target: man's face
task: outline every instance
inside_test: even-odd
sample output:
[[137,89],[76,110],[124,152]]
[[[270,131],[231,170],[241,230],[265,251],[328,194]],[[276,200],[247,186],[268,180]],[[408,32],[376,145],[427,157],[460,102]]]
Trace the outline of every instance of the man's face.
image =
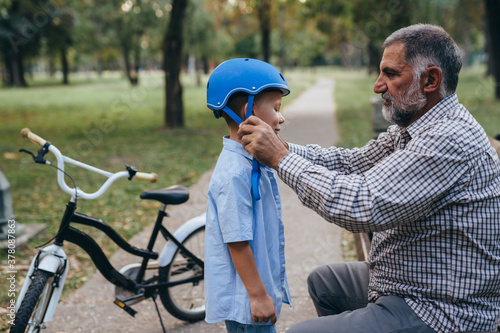
[[380,74],[374,86],[374,92],[382,94],[382,98],[385,100],[382,111],[385,118],[403,127],[407,126],[415,120],[427,103],[427,99],[422,90],[420,77],[415,77],[411,67],[405,60],[405,45],[402,43],[396,43],[387,47],[384,52],[382,60],[380,64]]

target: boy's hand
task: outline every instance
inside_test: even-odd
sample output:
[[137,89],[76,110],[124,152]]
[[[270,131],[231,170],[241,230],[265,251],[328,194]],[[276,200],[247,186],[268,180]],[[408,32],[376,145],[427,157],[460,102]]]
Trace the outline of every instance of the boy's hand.
[[261,163],[270,167],[276,169],[279,163],[289,152],[287,145],[274,131],[269,125],[256,116],[251,116],[242,123],[241,123],[238,131],[238,135],[245,149]]
[[261,297],[250,297],[250,303],[251,311],[254,322],[258,323],[261,322],[267,322],[271,319],[271,324],[275,324],[277,320],[274,303],[267,293]]
[[250,300],[250,308],[253,320],[257,323],[261,323],[268,322],[270,319],[273,325],[277,320],[274,303],[271,298],[267,293],[258,272],[252,250],[247,240],[241,242],[236,242],[228,243],[228,246],[233,262],[238,273],[247,290]]

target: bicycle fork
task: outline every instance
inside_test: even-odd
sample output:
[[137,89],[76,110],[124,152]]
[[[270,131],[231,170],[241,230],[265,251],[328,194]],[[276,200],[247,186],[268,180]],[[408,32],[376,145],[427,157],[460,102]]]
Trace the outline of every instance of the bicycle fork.
[[67,262],[67,256],[61,246],[54,244],[42,249],[32,261],[24,283],[17,300],[15,310],[17,312],[22,302],[31,283],[31,278],[37,270],[43,270],[54,274],[54,278],[52,283],[54,288],[44,317],[42,322],[49,322],[51,321],[57,305],[61,296],[65,281],[68,273]]

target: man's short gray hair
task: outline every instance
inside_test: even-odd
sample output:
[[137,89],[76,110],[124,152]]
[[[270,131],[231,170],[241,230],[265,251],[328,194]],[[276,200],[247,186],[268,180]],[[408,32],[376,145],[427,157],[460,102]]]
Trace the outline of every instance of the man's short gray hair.
[[435,66],[440,68],[443,76],[440,89],[441,97],[443,98],[454,93],[458,84],[459,73],[462,66],[462,62],[460,50],[456,44],[446,31],[442,27],[428,24],[416,24],[398,30],[393,33],[387,38],[383,44],[384,48],[396,43],[401,42],[406,46],[405,60],[412,66],[415,76],[420,77],[428,67]]

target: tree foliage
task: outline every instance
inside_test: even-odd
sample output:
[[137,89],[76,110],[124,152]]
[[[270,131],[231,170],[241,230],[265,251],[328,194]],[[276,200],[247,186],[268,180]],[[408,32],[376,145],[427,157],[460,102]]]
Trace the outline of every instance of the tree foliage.
[[[381,44],[390,33],[407,25],[420,22],[442,25],[463,49],[464,65],[472,64],[484,50],[486,43],[492,53],[500,41],[495,29],[491,29],[497,22],[495,9],[486,11],[484,6],[498,6],[498,0],[279,0],[208,0],[186,1],[185,18],[182,25],[175,25],[175,30],[166,29],[179,17],[171,14],[177,0],[112,0],[101,2],[94,0],[0,0],[0,40],[2,56],[1,74],[4,85],[26,86],[25,72],[41,67],[67,74],[62,77],[67,83],[69,72],[79,70],[122,70],[132,84],[137,84],[141,68],[166,69],[167,74],[171,72],[165,59],[166,42],[177,38],[182,44],[176,72],[186,67],[194,77],[201,69],[205,73],[225,59],[236,57],[253,57],[278,65],[283,71],[286,66],[312,66],[332,64],[348,67],[366,66],[370,72],[377,72],[382,52]],[[485,17],[490,17],[491,24],[486,28]],[[500,57],[492,55],[489,59],[493,62]]]

